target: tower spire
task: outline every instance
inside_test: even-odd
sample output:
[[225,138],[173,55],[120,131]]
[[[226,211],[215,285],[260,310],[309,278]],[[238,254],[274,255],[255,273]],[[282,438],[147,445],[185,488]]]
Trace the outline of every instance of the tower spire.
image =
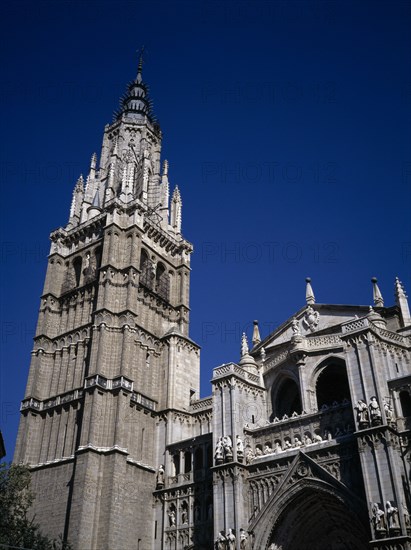
[[120,100],[120,109],[114,113],[115,119],[120,119],[124,115],[132,119],[143,119],[147,117],[148,120],[153,123],[155,122],[155,117],[152,108],[152,103],[149,94],[148,86],[143,81],[142,76],[144,47],[142,47],[140,51],[139,59],[136,78],[131,82],[128,85],[126,92]]

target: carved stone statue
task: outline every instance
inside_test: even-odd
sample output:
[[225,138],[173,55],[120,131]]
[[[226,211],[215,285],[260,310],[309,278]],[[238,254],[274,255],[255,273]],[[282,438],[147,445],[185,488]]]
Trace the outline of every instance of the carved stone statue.
[[181,508],[181,523],[183,524],[187,524],[188,522],[188,510],[187,505],[184,501],[183,504]]
[[297,336],[301,335],[299,324],[298,320],[294,317],[292,320],[291,327],[292,325],[292,330],[294,335]]
[[264,453],[264,455],[270,454],[274,451],[272,449],[269,445],[265,445],[263,453]]
[[294,438],[294,447],[297,447],[302,446],[302,443],[299,437],[299,436],[296,435]]
[[227,536],[226,536],[228,544],[227,546],[228,550],[235,550],[236,548],[236,538],[232,531],[232,529],[229,529],[228,532]]
[[214,454],[216,464],[219,464],[223,463],[224,459],[223,437],[220,437],[217,442],[215,452],[215,456]]
[[164,465],[160,465],[157,472],[156,479],[156,485],[157,489],[165,487],[164,486],[164,478],[165,476]]
[[236,437],[236,441],[237,459],[241,462],[242,462],[244,457],[244,445],[242,440],[238,434]]
[[240,550],[246,550],[247,548],[248,537],[248,533],[245,530],[241,528],[240,531]]
[[170,509],[169,510],[168,515],[169,519],[169,523],[170,527],[172,527],[176,525],[176,514],[174,509],[172,508]]
[[255,456],[253,451],[249,446],[246,451],[246,464],[249,464],[254,460]]
[[387,516],[387,520],[388,526],[390,530],[395,530],[400,528],[399,521],[399,519],[398,508],[394,507],[390,501],[387,501],[386,504]]
[[369,406],[371,421],[372,426],[381,425],[382,421],[381,412],[379,405],[375,396],[374,395],[371,399]]
[[403,514],[404,518],[404,522],[407,529],[411,528],[411,521],[409,512],[407,507],[405,503],[403,501],[402,506]]
[[283,452],[283,450],[281,446],[281,443],[278,441],[275,442],[274,453],[277,454]]
[[366,404],[363,400],[359,400],[356,407],[355,408],[357,412],[357,419],[359,426],[360,429],[363,429],[369,425],[369,416],[368,409]]
[[215,542],[215,549],[218,550],[226,550],[227,548],[227,540],[225,536],[223,531],[220,531],[220,532]]
[[394,417],[393,411],[392,408],[389,403],[385,400],[383,400],[383,405],[385,412],[386,418],[388,423],[390,423],[393,421]]
[[374,503],[372,506],[372,520],[374,527],[376,531],[384,530],[385,528],[384,515],[385,515],[384,511],[380,509],[378,503]]
[[230,462],[231,461],[233,457],[232,444],[231,438],[228,436],[224,436],[222,441],[224,452],[224,457],[226,462]]
[[313,441],[309,435],[307,434],[305,434],[304,437],[304,444],[306,445],[310,445],[314,442]]

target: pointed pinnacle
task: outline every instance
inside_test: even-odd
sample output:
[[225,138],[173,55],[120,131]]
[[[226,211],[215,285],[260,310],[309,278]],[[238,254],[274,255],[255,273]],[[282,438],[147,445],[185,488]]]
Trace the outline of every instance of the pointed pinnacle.
[[258,323],[258,321],[257,320],[253,321],[253,323],[254,326],[253,329],[252,344],[255,345],[262,341],[261,340]]
[[142,78],[143,62],[144,62],[143,58],[144,52],[144,47],[143,45],[140,51],[139,60],[136,80],[137,82],[141,82]]
[[383,307],[384,305],[384,301],[382,295],[378,286],[378,282],[376,277],[372,277],[371,281],[373,285],[373,302],[375,306],[379,307]]
[[241,345],[241,357],[243,357],[249,353],[249,349],[248,344],[247,337],[245,333],[242,334]]
[[306,303],[309,305],[311,305],[315,303],[315,298],[313,290],[311,284],[311,279],[312,278],[308,277],[306,279]]

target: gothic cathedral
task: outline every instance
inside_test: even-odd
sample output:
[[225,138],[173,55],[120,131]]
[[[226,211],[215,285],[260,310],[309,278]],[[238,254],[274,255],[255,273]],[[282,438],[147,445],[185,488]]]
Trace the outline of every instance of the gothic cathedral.
[[160,163],[162,132],[153,114],[140,60],[137,76],[129,85],[112,124],[105,127],[100,159],[93,155],[88,176],[75,184],[68,224],[51,233],[51,247],[16,447],[14,461],[30,467],[35,495],[34,513],[44,532],[69,540],[75,550],[319,550],[411,550],[411,317],[404,289],[398,278],[395,283],[395,305],[385,306],[377,281],[373,279],[373,307],[317,304],[310,279],[306,279],[306,299],[300,310],[262,341],[256,320],[250,345],[243,334],[240,360],[213,369],[212,396],[199,399],[199,347],[189,336],[190,243],[181,234],[182,202],[178,186],[170,193],[167,161]]

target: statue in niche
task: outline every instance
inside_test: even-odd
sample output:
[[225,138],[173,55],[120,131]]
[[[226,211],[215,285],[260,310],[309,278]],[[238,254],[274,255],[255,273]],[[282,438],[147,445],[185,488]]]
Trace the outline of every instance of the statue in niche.
[[313,438],[313,442],[316,443],[322,442],[323,440],[320,434],[319,433],[315,433]]
[[390,501],[387,501],[386,503],[387,517],[387,521],[389,529],[395,530],[400,528],[399,521],[399,519],[398,508],[394,507]]
[[404,522],[407,529],[411,528],[411,521],[409,512],[407,507],[405,503],[403,501],[402,506],[403,514],[404,518]]
[[164,465],[160,465],[157,472],[156,479],[156,485],[157,489],[159,489],[164,487],[164,482],[165,474]]
[[366,404],[363,400],[359,400],[356,407],[355,408],[357,412],[357,419],[359,426],[360,429],[363,429],[369,425],[369,417],[368,408]]
[[255,456],[253,451],[249,446],[246,451],[246,464],[249,464],[254,460]]
[[275,454],[282,453],[283,451],[282,446],[281,448],[281,443],[278,441],[276,441],[275,444],[274,452]]
[[302,443],[298,435],[295,435],[294,438],[294,447],[298,447],[302,446]]
[[305,434],[304,437],[304,445],[310,445],[314,442],[313,441],[309,435],[307,434]]
[[181,523],[183,524],[187,524],[188,522],[188,517],[187,504],[185,503],[183,503],[181,509]]
[[394,418],[393,410],[388,401],[384,400],[383,401],[383,405],[386,417],[388,423],[390,423],[394,420],[393,416]]
[[224,457],[223,439],[220,437],[217,442],[215,452],[215,456],[214,454],[216,464],[220,464],[223,463]]
[[273,451],[271,447],[267,444],[266,444],[264,448],[264,452],[263,450],[264,455],[267,455],[272,453]]
[[232,529],[229,529],[228,532],[226,539],[227,539],[228,544],[227,546],[228,550],[235,550],[236,548],[236,538],[233,532],[232,533]]
[[242,440],[238,434],[236,437],[236,442],[237,458],[241,463],[244,457],[244,445]]
[[375,396],[372,396],[369,405],[370,414],[371,420],[371,424],[374,426],[380,425],[382,424],[382,420],[381,411],[379,405]]
[[170,527],[172,527],[176,525],[176,514],[174,508],[170,508],[168,514],[169,519],[169,523]]
[[231,461],[233,457],[232,444],[232,442],[230,436],[225,436],[223,437],[223,441],[224,455],[225,461]]
[[248,533],[245,530],[241,528],[240,531],[240,550],[246,550],[247,548],[248,537]]
[[218,550],[226,550],[227,546],[226,547],[227,540],[225,536],[223,531],[220,531],[220,532],[215,542],[215,549]]
[[90,252],[87,252],[84,261],[84,266],[83,270],[84,280],[86,283],[94,279],[96,274],[96,270],[94,264],[93,258],[91,256]]
[[258,457],[263,455],[262,449],[260,447],[256,447],[255,456]]
[[383,510],[380,509],[378,503],[374,503],[372,506],[372,522],[376,531],[380,531],[385,529],[385,525],[384,518],[385,514]]

